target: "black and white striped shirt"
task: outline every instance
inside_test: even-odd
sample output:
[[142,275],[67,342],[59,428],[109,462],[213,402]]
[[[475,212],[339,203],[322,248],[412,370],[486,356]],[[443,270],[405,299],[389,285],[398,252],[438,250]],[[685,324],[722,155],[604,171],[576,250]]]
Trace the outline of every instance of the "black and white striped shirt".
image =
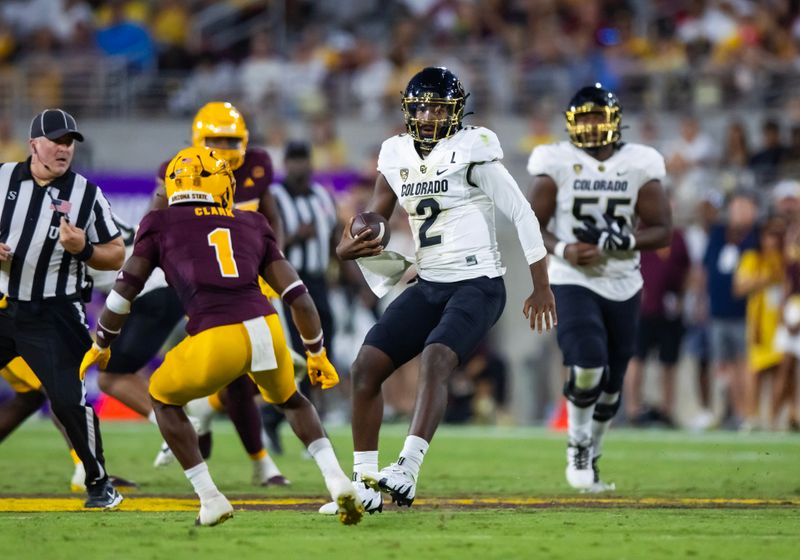
[[301,225],[313,223],[315,228],[315,236],[304,241],[286,245],[285,251],[286,258],[301,276],[320,276],[324,275],[329,263],[331,236],[337,223],[336,208],[332,196],[322,185],[315,183],[311,185],[311,193],[293,196],[283,184],[276,183],[270,186],[270,191],[278,205],[287,239],[295,235]]
[[59,225],[62,214],[67,215],[70,223],[86,231],[88,239],[94,244],[104,244],[119,236],[120,232],[113,220],[109,204],[99,187],[71,169],[44,188],[36,184],[31,174],[29,158],[26,162],[0,163],[0,241],[10,246],[13,255],[10,260],[0,263],[0,291],[13,300],[34,301],[55,297],[68,298],[78,294],[85,281],[86,265],[67,252],[59,242]]

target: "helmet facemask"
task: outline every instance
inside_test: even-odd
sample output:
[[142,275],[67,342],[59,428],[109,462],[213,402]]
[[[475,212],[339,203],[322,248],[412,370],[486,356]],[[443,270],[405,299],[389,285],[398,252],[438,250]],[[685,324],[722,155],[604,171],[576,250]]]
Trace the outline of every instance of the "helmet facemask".
[[436,97],[427,93],[421,97],[410,97],[404,96],[402,100],[402,108],[405,118],[407,130],[414,140],[423,144],[432,145],[443,139],[448,138],[460,130],[464,107],[464,98],[444,99]]
[[[608,145],[612,145],[619,141],[621,135],[620,131],[621,115],[619,106],[600,106],[590,103],[586,103],[577,107],[572,107],[565,112],[568,133],[572,144],[579,148],[596,148]],[[588,119],[589,114],[600,115],[597,119]]]
[[245,140],[239,136],[229,136],[223,135],[215,136],[208,135],[202,139],[203,146],[213,150],[218,157],[227,161],[233,171],[243,165],[245,156],[246,144]]

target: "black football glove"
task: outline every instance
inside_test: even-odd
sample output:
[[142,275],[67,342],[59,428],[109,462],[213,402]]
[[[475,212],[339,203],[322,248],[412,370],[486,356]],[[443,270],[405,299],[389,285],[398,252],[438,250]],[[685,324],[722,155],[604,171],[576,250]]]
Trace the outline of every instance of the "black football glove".
[[629,232],[624,219],[620,218],[615,218],[608,214],[604,214],[605,227],[600,228],[590,221],[583,221],[582,227],[573,229],[573,233],[578,241],[598,246],[604,250],[615,251],[631,250],[635,244],[634,236]]
[[606,222],[606,227],[602,229],[597,244],[605,250],[616,251],[620,251],[631,250],[635,245],[635,239],[629,230],[623,218],[615,218],[607,213],[603,215]]
[[573,228],[573,233],[578,241],[592,245],[598,245],[601,236],[604,230],[597,227],[591,222],[587,221],[583,221],[583,227],[577,228]]

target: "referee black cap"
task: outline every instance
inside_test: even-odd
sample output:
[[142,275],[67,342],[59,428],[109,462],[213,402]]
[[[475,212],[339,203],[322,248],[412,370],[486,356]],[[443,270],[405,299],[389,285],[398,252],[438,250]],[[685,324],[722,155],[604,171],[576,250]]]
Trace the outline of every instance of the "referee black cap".
[[306,159],[310,157],[311,153],[311,146],[306,142],[298,140],[293,140],[287,144],[284,156],[285,159]]
[[30,130],[30,137],[31,139],[43,136],[51,140],[55,140],[69,134],[76,140],[82,142],[85,138],[78,130],[75,118],[64,110],[55,108],[57,109],[46,109],[32,119]]

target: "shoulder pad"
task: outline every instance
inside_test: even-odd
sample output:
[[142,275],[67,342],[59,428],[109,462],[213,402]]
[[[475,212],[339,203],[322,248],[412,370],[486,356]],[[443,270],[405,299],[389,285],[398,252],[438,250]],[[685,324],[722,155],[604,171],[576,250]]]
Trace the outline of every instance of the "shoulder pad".
[[136,231],[135,239],[137,240],[144,235],[151,234],[156,231],[157,231],[163,214],[166,209],[155,209],[148,212],[140,221]]
[[631,155],[632,160],[636,162],[636,166],[643,170],[644,174],[651,179],[663,179],[666,175],[665,161],[663,155],[653,147],[642,144],[633,143],[625,144]]
[[380,171],[397,165],[397,155],[403,142],[405,142],[406,134],[400,134],[387,138],[382,144],[379,152],[377,169]]
[[463,129],[464,138],[463,142],[464,147],[469,149],[469,161],[473,163],[491,162],[502,159],[504,154],[499,141],[495,133],[487,128],[481,127],[470,127]]
[[561,143],[553,143],[536,146],[532,151],[527,164],[527,171],[532,175],[548,175],[553,176],[560,164],[567,160],[568,155]]

